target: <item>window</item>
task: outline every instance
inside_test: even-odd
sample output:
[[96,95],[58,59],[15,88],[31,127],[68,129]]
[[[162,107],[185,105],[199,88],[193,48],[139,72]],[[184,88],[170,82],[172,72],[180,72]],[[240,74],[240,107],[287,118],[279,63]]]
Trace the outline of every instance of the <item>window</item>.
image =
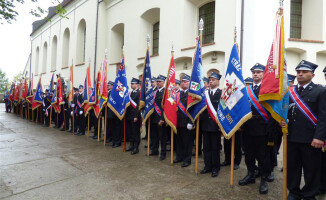
[[77,34],[77,38],[76,53],[77,51],[76,60],[76,64],[80,64],[85,62],[85,53],[86,35],[86,23],[84,19],[82,19],[79,24],[78,27]]
[[39,61],[39,47],[36,48],[35,63],[35,74],[38,75]]
[[154,24],[153,27],[153,50],[152,55],[157,55],[159,52],[159,28],[160,22],[158,22]]
[[47,42],[45,42],[43,48],[43,56],[42,69],[42,73],[46,73],[47,61]]
[[199,18],[198,22],[202,18],[204,22],[204,26],[202,43],[205,44],[214,42],[214,38],[215,20],[215,1],[206,4],[199,8]]
[[54,36],[52,42],[51,58],[51,71],[55,71],[56,70],[57,60],[57,36]]
[[290,15],[291,13],[290,22],[290,37],[293,38],[301,39],[302,18],[302,0],[291,0],[291,8]]
[[68,67],[69,61],[69,50],[70,36],[70,32],[68,28],[66,28],[64,32],[63,38],[62,53],[62,68]]

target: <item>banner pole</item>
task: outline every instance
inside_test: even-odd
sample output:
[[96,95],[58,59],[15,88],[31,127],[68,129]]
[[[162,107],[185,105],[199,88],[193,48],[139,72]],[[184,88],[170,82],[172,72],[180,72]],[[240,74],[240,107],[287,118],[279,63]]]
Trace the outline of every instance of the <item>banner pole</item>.
[[100,139],[100,135],[101,127],[100,126],[101,114],[99,114],[98,119],[98,136],[97,140],[99,143]]
[[287,198],[287,135],[285,134],[283,134],[283,200],[286,200]]
[[90,117],[88,112],[88,136],[89,138],[90,125]]
[[230,181],[230,185],[233,186],[234,186],[234,158],[235,142],[235,135],[233,135],[232,138],[231,153],[231,170]]
[[171,150],[171,165],[173,165],[174,151],[174,140],[173,135],[174,137],[173,133],[173,129],[171,127],[171,146],[170,144],[171,148],[170,146]]
[[52,107],[51,105],[50,113],[49,126],[50,127],[51,127],[52,115]]
[[106,144],[106,140],[107,134],[106,136],[107,128],[107,111],[108,107],[106,105],[105,112],[105,120],[104,124],[105,122],[104,126],[105,124],[104,130],[105,128],[104,133],[104,147]]
[[150,152],[150,117],[148,120],[148,129],[147,127],[148,131],[147,129],[148,135],[147,140],[148,138],[147,145],[147,156],[149,156]]
[[66,132],[66,119],[64,106],[62,106],[63,111],[64,123],[64,129]]
[[200,116],[198,116],[196,124],[196,155],[195,159],[196,157],[195,162],[195,172],[197,176],[198,174],[198,156],[199,140],[199,122]]
[[123,125],[124,131],[123,129],[124,133],[124,152],[126,152],[126,127],[125,116],[124,118]]
[[37,108],[36,111],[36,120],[35,122],[37,125],[38,121],[38,112],[39,108]]

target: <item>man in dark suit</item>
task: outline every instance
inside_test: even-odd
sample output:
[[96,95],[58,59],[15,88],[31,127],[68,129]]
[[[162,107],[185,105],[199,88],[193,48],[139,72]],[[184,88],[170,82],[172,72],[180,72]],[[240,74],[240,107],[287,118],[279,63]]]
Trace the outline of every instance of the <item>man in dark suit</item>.
[[[241,186],[255,183],[255,173],[256,167],[255,162],[258,161],[258,169],[261,176],[261,180],[259,190],[260,194],[268,194],[268,184],[266,178],[270,173],[270,166],[267,166],[266,157],[268,138],[269,134],[267,130],[268,130],[268,125],[275,122],[265,109],[257,110],[254,100],[258,98],[265,68],[266,67],[258,63],[251,68],[253,83],[252,88],[249,86],[253,96],[248,95],[250,96],[251,109],[253,117],[249,120],[243,125],[243,142],[245,154],[245,162],[247,167],[248,173],[243,179],[238,182]],[[257,104],[259,104],[258,100],[257,99]]]
[[[321,184],[320,193],[322,194],[326,194],[326,147],[325,145],[324,147],[325,152],[322,153],[322,169]],[[326,66],[323,71],[325,78],[326,81]]]
[[[319,193],[321,177],[321,165],[322,153],[321,148],[326,138],[326,89],[319,85],[314,84],[312,80],[314,76],[314,72],[318,65],[304,60],[303,59],[296,68],[298,85],[290,89],[291,96],[289,104],[288,121],[288,169],[288,182],[287,186],[289,191],[288,199],[292,200],[307,199],[315,199],[315,196]],[[301,188],[300,186],[302,174],[302,169],[304,173],[304,181],[305,185]],[[285,122],[281,122],[282,126],[285,127]],[[302,107],[302,101],[306,105]]]
[[[203,120],[201,124],[203,133],[203,145],[204,161],[205,165],[204,169],[199,173],[204,174],[212,172],[211,177],[217,177],[220,169],[220,153],[221,137],[221,133],[215,119],[212,118],[206,109],[201,116]],[[219,87],[219,82],[221,75],[216,72],[212,72],[209,76],[209,89],[205,91],[206,95],[210,98],[205,101],[210,101],[216,111],[218,106],[221,95],[221,90],[217,87]]]
[[78,136],[85,135],[85,130],[86,122],[84,114],[84,110],[82,105],[83,99],[83,85],[80,85],[79,88],[79,92],[77,98],[77,111],[76,116],[77,114],[77,120],[78,132],[77,134]]
[[[177,111],[177,124],[176,147],[176,159],[172,162],[176,163],[183,162],[182,167],[186,167],[190,165],[191,163],[193,140],[194,129],[193,131],[191,121],[188,116],[186,111],[188,95],[188,91],[190,80],[190,76],[189,76],[185,74],[182,78],[181,87],[180,91],[177,94],[176,98],[178,110]],[[191,127],[189,131],[187,127],[190,123]]]
[[152,150],[150,154],[150,156],[159,154],[159,142],[161,145],[160,161],[165,160],[166,156],[166,145],[167,139],[166,130],[166,126],[164,121],[162,103],[163,95],[165,90],[164,85],[166,77],[159,75],[157,78],[157,89],[154,93],[154,111],[150,117],[152,142],[153,144]]
[[62,111],[65,116],[64,115],[63,127],[59,130],[64,131],[65,131],[69,129],[69,124],[71,123],[69,123],[71,115],[70,117],[70,109],[68,104],[67,91],[67,86],[65,85],[64,84],[63,100],[64,104],[62,106]]
[[129,133],[130,139],[130,146],[125,150],[127,151],[131,151],[131,155],[137,154],[139,152],[140,136],[140,128],[141,122],[140,118],[139,105],[140,92],[138,88],[139,80],[135,78],[132,78],[131,83],[131,87],[132,91],[130,91],[130,104],[128,108],[127,109],[126,117],[127,125],[127,129]]

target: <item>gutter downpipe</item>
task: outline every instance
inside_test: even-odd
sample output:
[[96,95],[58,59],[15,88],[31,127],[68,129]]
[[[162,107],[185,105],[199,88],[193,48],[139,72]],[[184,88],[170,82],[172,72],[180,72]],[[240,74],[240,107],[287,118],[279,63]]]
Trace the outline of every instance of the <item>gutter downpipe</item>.
[[96,22],[96,31],[95,35],[96,33],[95,38],[95,48],[94,63],[94,82],[95,80],[96,73],[97,57],[97,50],[98,34],[98,25],[99,9],[99,5],[102,1],[103,0],[98,0],[97,3],[97,7]]
[[243,42],[244,26],[244,0],[242,0],[241,7],[241,26],[240,41],[240,62],[242,66],[243,64]]

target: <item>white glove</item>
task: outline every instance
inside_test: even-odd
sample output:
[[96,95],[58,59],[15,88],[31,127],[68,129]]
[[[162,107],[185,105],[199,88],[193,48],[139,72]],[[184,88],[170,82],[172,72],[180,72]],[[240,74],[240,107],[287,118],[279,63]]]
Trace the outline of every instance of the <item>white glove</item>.
[[192,130],[193,126],[192,124],[188,123],[187,125],[187,129],[190,130]]
[[73,111],[71,111],[71,116],[73,116]]
[[71,104],[71,107],[74,108],[76,106],[73,104]]
[[79,111],[79,115],[82,115],[83,113],[83,111]]
[[64,100],[62,103],[63,104],[65,104]]

